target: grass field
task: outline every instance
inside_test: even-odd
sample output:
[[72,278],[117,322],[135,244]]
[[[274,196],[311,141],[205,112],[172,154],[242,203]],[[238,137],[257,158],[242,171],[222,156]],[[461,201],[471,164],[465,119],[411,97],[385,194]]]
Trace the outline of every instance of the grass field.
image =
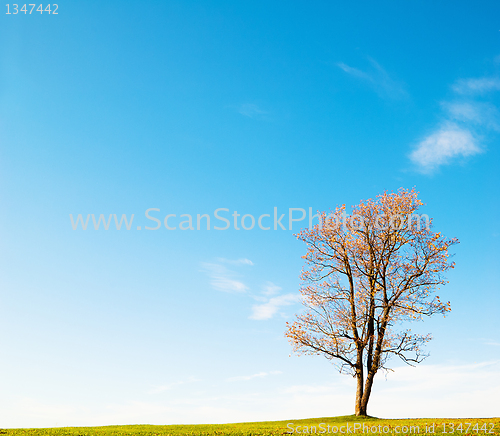
[[25,435],[90,436],[95,435],[110,436],[129,435],[152,436],[182,435],[195,436],[209,435],[213,436],[230,435],[234,436],[300,434],[322,434],[343,436],[351,434],[407,436],[419,434],[428,435],[437,434],[441,436],[445,434],[457,436],[500,435],[500,418],[468,419],[394,419],[362,418],[351,415],[347,416],[294,420],[208,425],[136,425],[93,427],[71,427],[40,429],[0,429],[0,435]]

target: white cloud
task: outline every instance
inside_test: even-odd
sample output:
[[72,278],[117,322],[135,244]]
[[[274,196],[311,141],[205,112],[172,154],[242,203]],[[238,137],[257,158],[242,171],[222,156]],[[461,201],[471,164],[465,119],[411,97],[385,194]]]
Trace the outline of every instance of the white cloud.
[[386,97],[394,99],[402,98],[407,96],[407,92],[405,90],[403,85],[391,78],[384,68],[373,59],[369,57],[367,58],[371,64],[372,68],[370,72],[365,72],[359,69],[349,66],[342,62],[337,63],[336,65],[345,72],[350,75],[366,82],[382,97]]
[[494,77],[482,77],[480,78],[476,78],[460,79],[455,82],[452,86],[453,91],[459,94],[483,94],[491,91],[495,91],[500,90],[500,78]]
[[238,275],[234,271],[230,270],[224,265],[213,263],[202,263],[203,270],[207,273],[210,278],[210,285],[216,290],[226,292],[245,293],[249,288],[240,280],[238,280]]
[[225,380],[228,382],[243,381],[253,380],[251,379],[259,378],[268,377],[266,376],[273,375],[282,374],[282,372],[280,371],[271,371],[269,372],[260,372],[252,375],[246,376],[241,376],[231,377]]
[[479,145],[479,131],[483,137],[491,130],[500,131],[500,114],[497,108],[490,103],[482,102],[473,100],[476,96],[500,90],[500,78],[496,77],[473,78],[459,79],[452,86],[452,90],[460,96],[455,101],[441,103],[445,113],[445,121],[431,134],[418,144],[415,150],[410,154],[410,158],[423,173],[431,173],[440,166],[452,163],[456,158],[471,156],[482,152],[483,148]]
[[437,131],[431,134],[418,144],[416,148],[410,155],[411,160],[419,167],[422,172],[431,173],[441,165],[447,164],[457,157],[462,157],[471,156],[475,154],[481,153],[481,149],[478,145],[478,141],[468,129],[462,128],[453,123],[447,123]]
[[284,306],[288,306],[300,301],[300,294],[285,294],[283,295],[271,298],[266,302],[262,304],[257,304],[252,307],[252,313],[249,318],[255,320],[265,320],[270,319],[278,312],[280,308]]

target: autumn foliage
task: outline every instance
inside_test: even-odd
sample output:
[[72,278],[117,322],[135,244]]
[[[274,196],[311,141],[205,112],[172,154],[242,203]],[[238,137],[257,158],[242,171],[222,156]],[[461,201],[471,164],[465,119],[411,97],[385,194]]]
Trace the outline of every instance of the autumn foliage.
[[347,215],[345,205],[339,207],[331,214],[322,213],[320,223],[312,228],[302,230],[296,237],[307,244],[308,250],[303,257],[306,263],[301,276],[303,283],[301,291],[305,311],[291,324],[287,324],[286,335],[298,353],[323,355],[337,364],[340,371],[354,376],[357,380],[355,415],[366,415],[374,377],[379,369],[387,368],[386,363],[391,356],[398,356],[408,364],[419,363],[425,356],[421,346],[431,339],[430,335],[418,335],[407,329],[402,328],[402,324],[438,313],[443,315],[450,310],[450,303],[442,302],[435,293],[436,289],[447,283],[442,273],[455,266],[449,259],[448,248],[457,243],[458,239],[448,239],[432,230],[432,219],[428,222],[416,213],[422,204],[416,191],[400,189],[397,193],[385,193],[354,206],[351,213]]

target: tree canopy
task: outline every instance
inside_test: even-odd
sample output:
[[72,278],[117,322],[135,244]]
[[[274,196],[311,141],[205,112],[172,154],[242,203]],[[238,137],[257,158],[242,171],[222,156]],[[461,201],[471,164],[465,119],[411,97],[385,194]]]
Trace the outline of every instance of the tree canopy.
[[400,189],[397,193],[385,193],[374,199],[362,201],[348,215],[344,204],[330,214],[320,213],[320,222],[311,228],[303,229],[296,236],[307,244],[307,252],[303,257],[306,263],[301,276],[303,284],[300,290],[305,309],[292,324],[287,323],[286,335],[298,353],[323,355],[337,364],[341,372],[353,375],[357,380],[355,415],[366,415],[374,377],[378,370],[387,367],[387,360],[392,356],[397,356],[409,364],[419,363],[425,356],[422,347],[432,336],[413,333],[410,329],[402,329],[401,324],[438,313],[445,315],[450,309],[450,303],[441,301],[434,291],[447,282],[442,273],[455,266],[449,259],[448,248],[458,242],[456,238],[448,239],[433,230],[432,219],[416,213],[423,204],[415,190]]

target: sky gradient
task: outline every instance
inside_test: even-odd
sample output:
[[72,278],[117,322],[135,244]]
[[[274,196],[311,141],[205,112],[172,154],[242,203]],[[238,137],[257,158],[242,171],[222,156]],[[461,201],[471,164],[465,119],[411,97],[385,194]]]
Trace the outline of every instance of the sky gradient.
[[[452,313],[414,325],[416,332],[432,332],[434,339],[427,347],[430,357],[416,369],[393,360],[395,372],[377,377],[367,413],[381,417],[498,417],[497,399],[500,394],[499,259],[500,4],[492,1],[390,2],[184,2],[74,1],[59,4],[58,14],[7,14],[4,4],[0,20],[0,295],[0,427],[126,424],[206,423],[287,419],[352,414],[354,409],[354,379],[338,373],[326,359],[294,355],[284,336],[285,322],[300,310],[299,276],[306,247],[293,236],[309,219],[287,226],[289,208],[330,210],[341,204],[352,205],[383,192],[415,187],[438,231],[461,242],[453,248],[455,267],[439,296],[452,304]],[[70,215],[135,215],[131,230],[116,230],[113,220],[108,230],[72,228]],[[168,230],[162,222],[169,213],[171,226],[179,226],[182,214],[211,214],[211,230]],[[231,213],[260,217],[269,229],[235,230]],[[232,223],[225,231],[213,229],[216,208]],[[286,224],[274,230],[274,208]],[[147,210],[160,221],[160,229],[144,215]]]

